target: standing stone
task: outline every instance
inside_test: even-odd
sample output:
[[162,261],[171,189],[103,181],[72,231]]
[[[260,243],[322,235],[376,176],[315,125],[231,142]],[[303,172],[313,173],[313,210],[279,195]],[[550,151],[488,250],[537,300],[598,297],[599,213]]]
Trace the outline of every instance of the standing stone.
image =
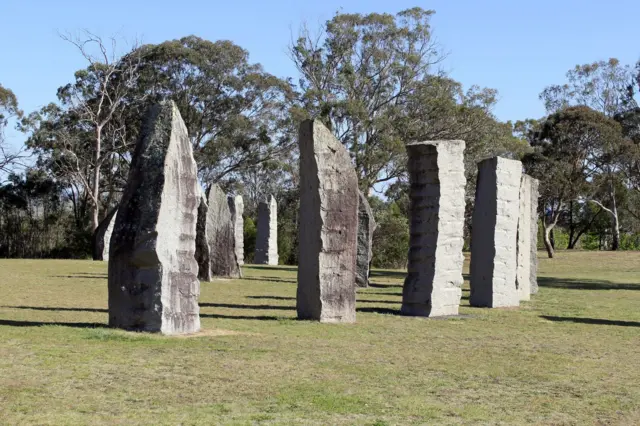
[[532,199],[531,195],[532,183],[533,178],[523,173],[521,180],[519,198],[519,215],[517,235],[517,264],[516,285],[521,301],[525,301],[530,300],[531,290],[531,246],[532,242],[531,237],[531,203]]
[[401,312],[406,315],[431,317],[450,315],[457,315],[461,298],[463,279],[462,270],[464,258],[462,250],[464,242],[465,188],[466,182],[463,159],[465,142],[460,140],[411,143],[407,145],[409,179],[410,177],[410,247],[408,257],[408,274],[404,282]]
[[199,205],[195,256],[199,267],[198,277],[202,280],[209,281],[216,277],[229,278],[240,278],[241,274],[235,251],[235,235],[231,212],[226,195],[216,183],[210,187],[207,199],[202,197]]
[[244,226],[243,217],[244,205],[242,196],[237,195],[234,197],[228,197],[228,202],[232,217],[232,221],[234,229],[235,247],[236,257],[239,265],[244,265]]
[[356,280],[357,287],[368,287],[369,281],[369,277],[370,265],[372,257],[372,240],[376,225],[373,213],[366,196],[361,192],[359,192],[358,226],[357,245]]
[[277,227],[277,204],[275,199],[272,195],[268,201],[259,203],[258,209],[257,232],[256,239],[255,260],[255,264],[278,265]]
[[336,323],[353,323],[356,318],[355,302],[358,219],[358,179],[349,155],[345,148],[321,122],[308,120],[301,124],[299,133],[300,163],[299,256],[297,299],[297,318]]
[[194,257],[199,189],[196,165],[186,127],[174,102],[164,102],[150,108],[144,120],[132,160],[128,180],[117,214],[111,241],[108,288],[109,298],[109,326],[125,329],[176,334],[197,332],[200,328],[198,299],[200,287],[197,277],[198,267]]
[[93,237],[93,260],[109,261],[109,250],[111,237],[115,222],[116,214],[118,209],[114,207],[107,215],[95,230]]
[[531,185],[531,201],[530,205],[531,209],[531,227],[530,231],[531,239],[531,251],[530,260],[531,264],[530,269],[530,288],[531,294],[537,294],[538,292],[537,272],[538,268],[538,251],[537,247],[538,237],[538,212],[539,190],[539,180],[530,177]]
[[478,164],[477,188],[475,198],[475,207],[472,220],[470,280],[471,288],[470,305],[480,307],[504,307],[519,306],[520,296],[516,287],[517,253],[517,230],[519,214],[519,199],[522,165],[520,161],[494,157],[483,161]]

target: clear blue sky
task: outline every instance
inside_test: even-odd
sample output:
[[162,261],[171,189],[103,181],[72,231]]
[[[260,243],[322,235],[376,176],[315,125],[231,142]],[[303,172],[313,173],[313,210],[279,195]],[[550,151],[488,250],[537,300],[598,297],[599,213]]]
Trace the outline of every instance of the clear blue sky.
[[[437,11],[432,22],[436,37],[449,55],[442,67],[467,87],[474,84],[499,89],[500,100],[494,112],[501,121],[542,117],[544,110],[537,96],[546,85],[563,82],[566,71],[575,65],[613,57],[631,65],[640,59],[640,0],[595,1],[581,0],[447,0],[427,1],[337,0],[305,1],[281,0],[137,1],[111,0],[104,2],[61,0],[0,0],[0,82],[15,92],[23,109],[28,113],[55,99],[56,89],[70,81],[75,70],[87,66],[74,47],[59,38],[56,33],[86,28],[104,37],[116,34],[128,39],[141,38],[144,43],[156,43],[192,34],[211,40],[228,39],[249,50],[252,61],[261,63],[268,72],[283,77],[297,75],[284,50],[293,34],[304,20],[313,28],[332,17],[338,9],[348,12],[395,12],[416,6]],[[21,143],[23,137],[12,131],[10,135],[12,144]]]

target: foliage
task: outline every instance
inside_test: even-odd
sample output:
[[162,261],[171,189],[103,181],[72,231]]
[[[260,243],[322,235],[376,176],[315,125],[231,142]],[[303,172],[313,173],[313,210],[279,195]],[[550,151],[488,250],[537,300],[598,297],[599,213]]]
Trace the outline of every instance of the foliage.
[[403,214],[399,206],[394,202],[390,202],[386,203],[376,197],[369,198],[371,207],[373,211],[377,226],[373,236],[373,251],[372,266],[380,268],[405,268],[407,260],[407,255],[409,248],[409,226],[407,217]]

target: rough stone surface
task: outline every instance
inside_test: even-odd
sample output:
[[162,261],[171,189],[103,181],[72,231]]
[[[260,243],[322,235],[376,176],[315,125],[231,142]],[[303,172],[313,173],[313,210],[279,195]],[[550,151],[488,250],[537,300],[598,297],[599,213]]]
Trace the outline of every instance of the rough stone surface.
[[517,264],[516,285],[521,301],[530,300],[531,290],[530,286],[531,282],[531,246],[532,242],[531,237],[531,200],[532,178],[524,173],[521,178],[519,200],[519,215],[517,235]]
[[277,204],[275,199],[272,195],[268,201],[259,203],[258,209],[257,230],[256,240],[255,259],[255,264],[278,265],[277,227]]
[[538,266],[538,251],[537,247],[538,235],[538,212],[539,190],[539,180],[530,177],[531,187],[530,193],[531,197],[530,209],[531,207],[531,224],[530,237],[532,244],[531,244],[530,267],[530,288],[531,294],[538,294],[538,288],[537,276]]
[[239,265],[244,265],[244,223],[243,219],[244,205],[242,196],[237,195],[234,197],[228,197],[228,202],[232,217],[233,226],[234,226],[235,247],[236,257]]
[[521,162],[499,157],[494,157],[478,163],[478,172],[474,211],[472,219],[470,281],[471,287],[470,302],[472,306],[483,307],[506,307],[519,306],[520,296],[516,287],[517,253],[517,229],[519,214],[519,198],[522,169]]
[[113,208],[107,215],[95,230],[93,237],[93,260],[109,261],[109,256],[110,241],[115,221],[117,208]]
[[300,163],[299,256],[297,299],[297,318],[336,323],[353,323],[356,318],[355,302],[358,219],[358,180],[349,155],[344,147],[321,122],[308,120],[301,124],[299,133]]
[[132,160],[128,181],[117,214],[111,241],[108,287],[109,299],[109,326],[140,331],[160,332],[164,334],[180,334],[197,332],[200,328],[198,299],[200,287],[197,277],[198,267],[194,257],[199,189],[196,165],[186,127],[174,102],[164,102],[150,108],[144,120]]
[[464,173],[463,157],[465,144],[463,140],[412,143],[407,145],[409,175],[410,179],[410,246],[408,258],[408,274],[404,283],[401,313],[408,315],[433,317],[438,316],[457,315],[461,298],[463,279],[462,270],[464,258],[462,250],[464,242],[463,234],[464,224],[466,179]]
[[359,287],[368,287],[369,281],[370,264],[372,257],[372,244],[373,234],[376,228],[376,224],[372,210],[365,195],[361,192],[359,192],[358,226],[357,249],[356,285]]
[[239,278],[241,274],[235,251],[235,239],[234,224],[232,220],[232,215],[226,195],[218,185],[214,184],[210,187],[207,198],[201,197],[198,210],[198,218],[195,256],[199,267],[198,276],[201,280],[210,281],[214,278]]

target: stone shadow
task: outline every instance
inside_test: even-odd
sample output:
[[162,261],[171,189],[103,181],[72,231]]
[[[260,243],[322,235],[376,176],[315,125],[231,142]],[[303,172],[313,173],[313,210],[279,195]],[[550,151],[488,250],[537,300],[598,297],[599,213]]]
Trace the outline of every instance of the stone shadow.
[[374,270],[370,271],[370,277],[393,277],[402,278],[406,277],[407,273],[408,272],[398,271],[385,271]]
[[598,325],[610,325],[615,326],[636,327],[640,327],[640,322],[632,321],[609,320],[605,319],[589,318],[572,317],[568,317],[548,316],[544,315],[540,318],[555,322],[567,322],[587,324]]
[[270,282],[274,282],[292,284],[297,284],[297,280],[292,280],[282,279],[270,277],[244,277],[238,279],[240,280],[255,281]]
[[538,277],[538,283],[539,287],[568,289],[581,290],[640,290],[640,283],[634,284],[630,284],[616,283],[611,281],[605,280],[578,279],[549,277]]
[[78,323],[56,322],[25,321],[21,321],[7,320],[0,319],[0,326],[25,327],[55,326],[60,326],[78,328],[110,328],[107,324],[103,323]]
[[71,275],[53,275],[49,277],[58,278],[65,278],[84,279],[108,279],[108,277],[105,273],[105,275],[79,274],[75,274]]
[[215,303],[200,303],[199,306],[202,307],[220,308],[237,309],[242,309],[265,310],[296,310],[295,306],[289,306],[267,305],[249,305],[237,304]]
[[200,318],[224,319],[247,320],[273,321],[288,320],[297,320],[297,318],[293,317],[263,316],[261,315],[257,316],[237,316],[233,315],[213,314],[206,314],[200,313]]
[[402,288],[403,286],[403,284],[389,284],[373,283],[369,283],[369,288]]
[[285,266],[275,266],[261,265],[246,264],[242,265],[243,270],[244,269],[252,269],[266,271],[270,270],[277,271],[293,272],[297,272],[297,268],[294,266],[287,267]]
[[295,301],[297,297],[283,296],[246,296],[246,298],[251,299],[258,299],[277,300],[291,300]]
[[53,307],[31,306],[0,306],[0,308],[18,309],[29,310],[52,311],[59,311],[82,312],[89,312],[104,313],[108,313],[108,309],[98,308],[85,308],[63,307]]

